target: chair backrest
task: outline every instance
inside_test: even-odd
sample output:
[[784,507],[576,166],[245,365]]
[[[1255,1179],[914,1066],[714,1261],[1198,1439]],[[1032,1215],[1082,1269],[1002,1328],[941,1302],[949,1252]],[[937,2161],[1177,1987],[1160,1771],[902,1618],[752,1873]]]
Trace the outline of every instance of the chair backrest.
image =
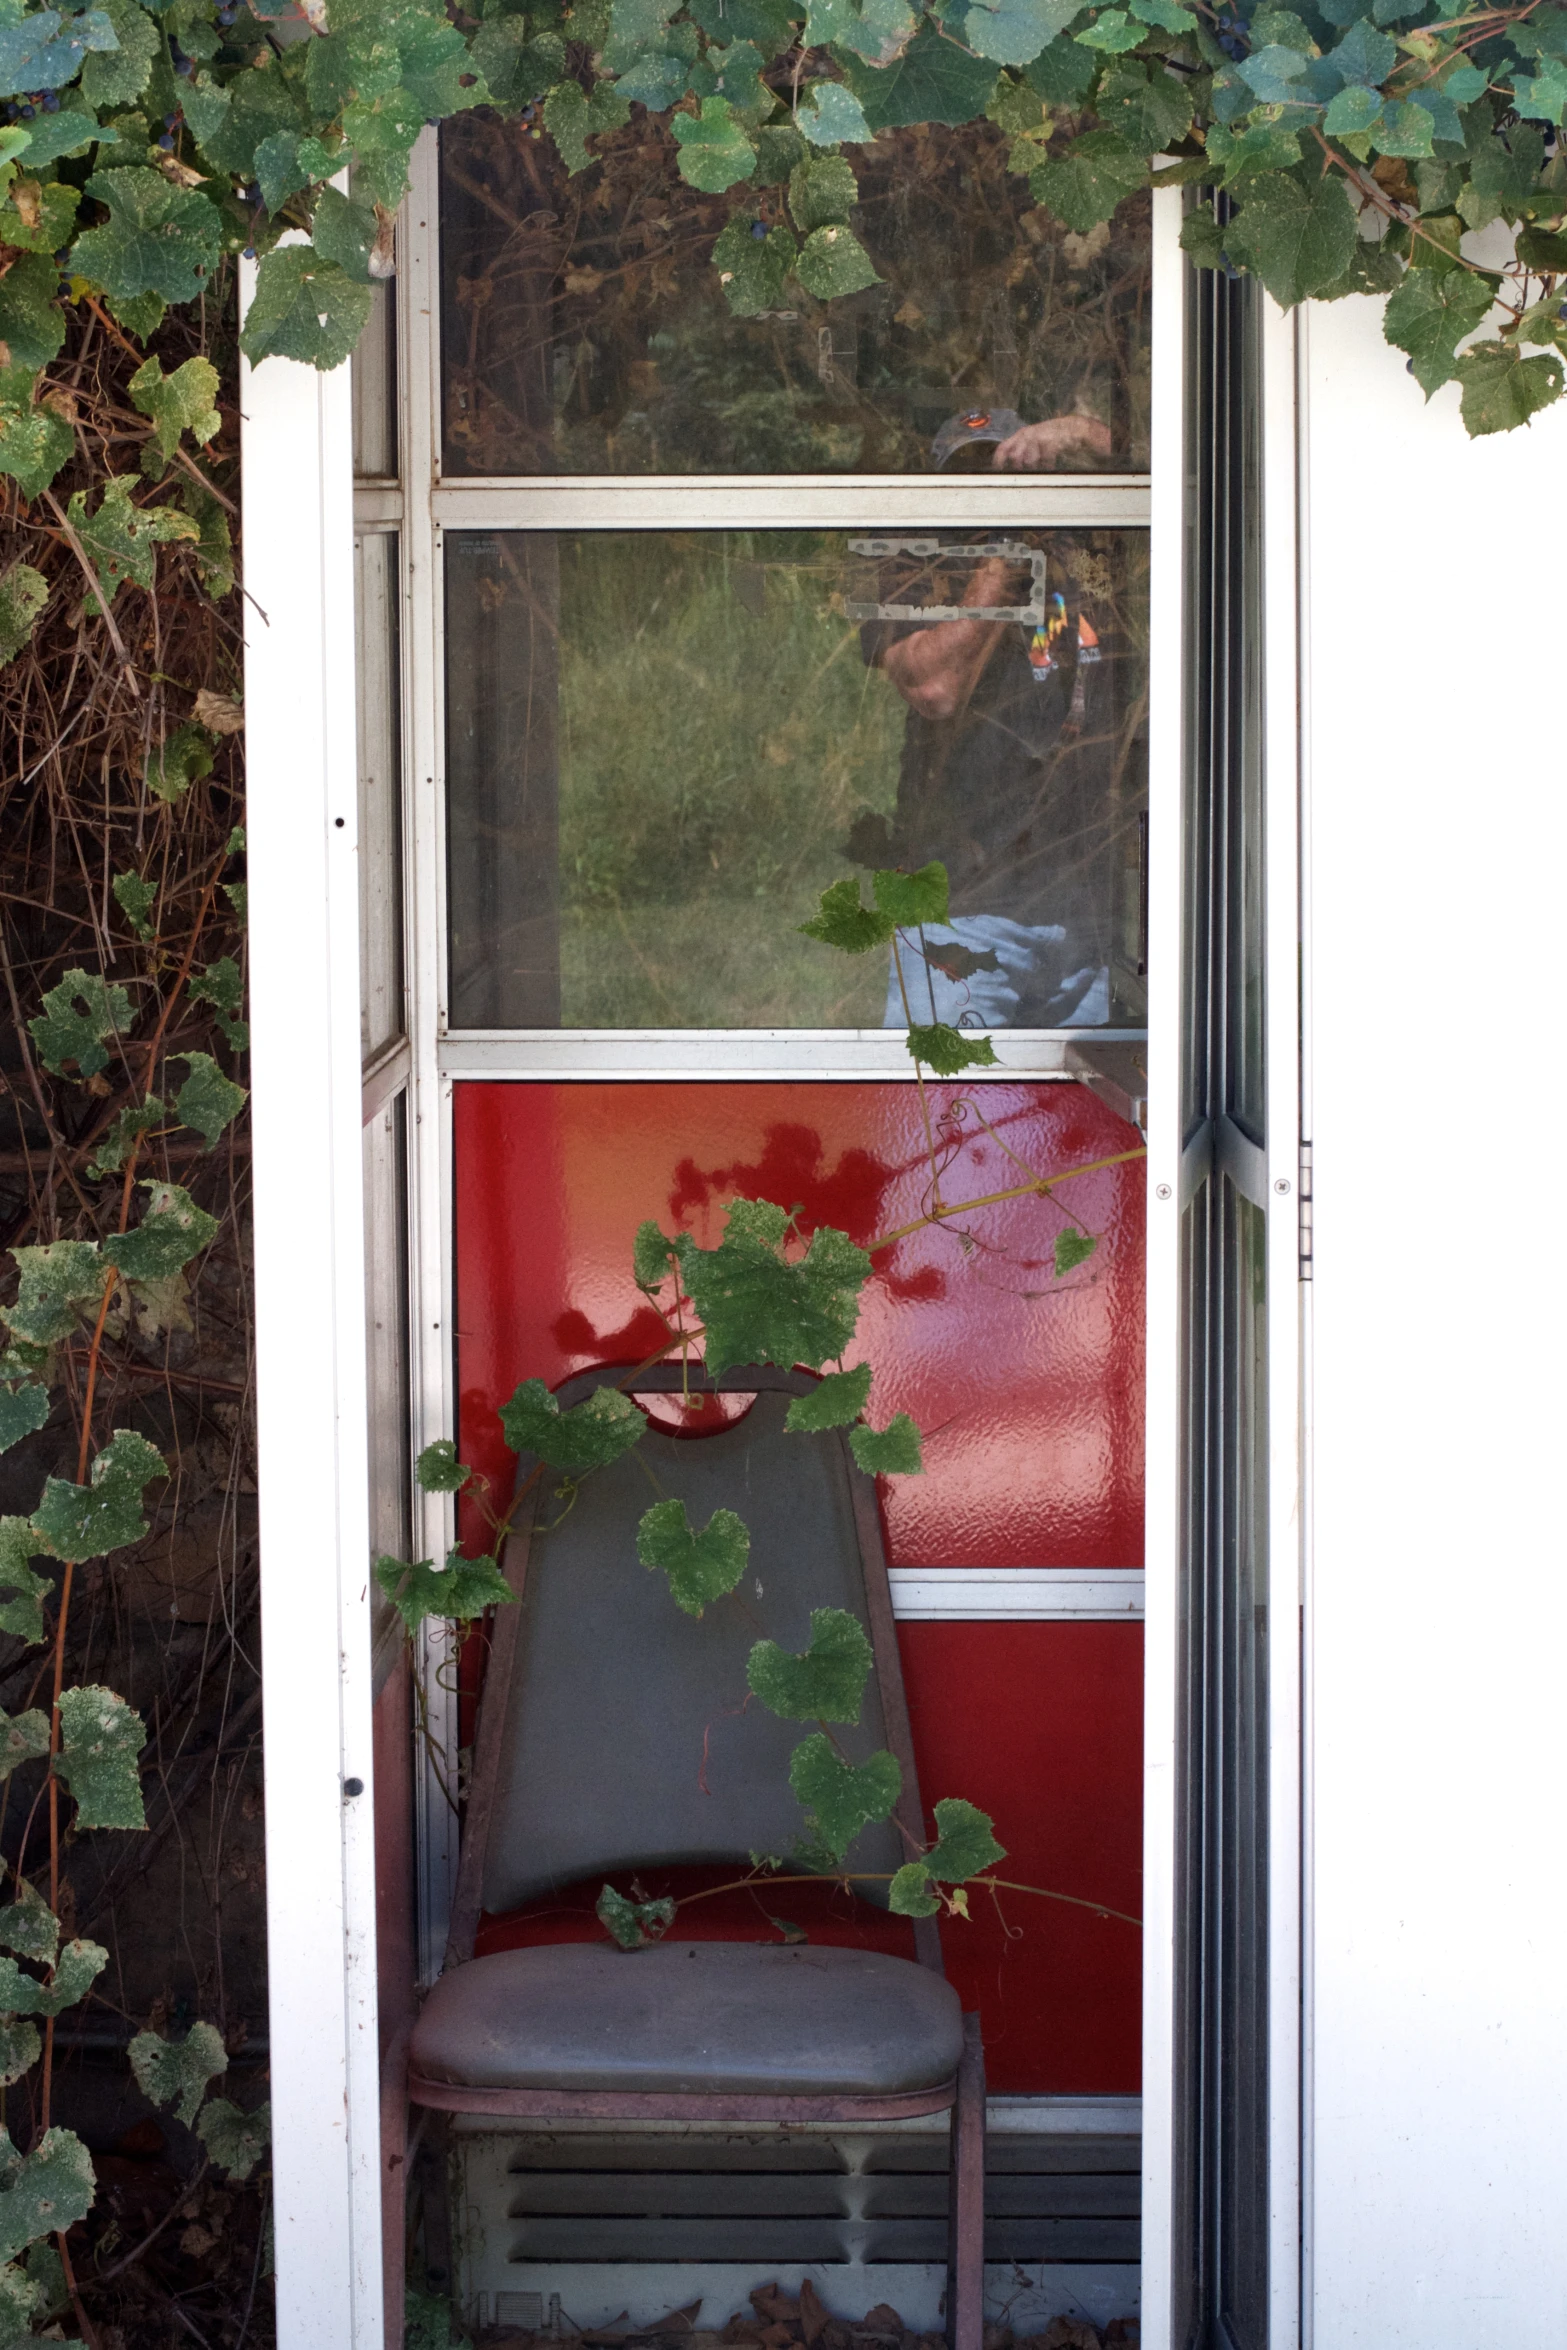
[[[527,1525],[514,1529],[505,1566],[520,1603],[498,1613],[484,1696],[449,1957],[467,1957],[480,1910],[501,1913],[572,1881],[682,1863],[745,1863],[752,1852],[787,1854],[804,1824],[787,1778],[789,1755],[815,1725],[778,1719],[747,1692],[746,1658],[758,1637],[798,1652],[808,1645],[813,1607],[844,1608],[866,1628],[876,1660],[857,1725],[833,1728],[850,1761],[888,1745],[904,1773],[899,1814],[917,1836],[922,1823],[873,1481],[858,1471],[842,1431],[789,1435],[783,1425],[790,1399],[815,1384],[807,1374],[752,1367],[727,1373],[716,1390],[756,1397],[740,1420],[699,1438],[663,1433],[655,1423],[634,1452],[587,1478],[566,1506],[546,1471]],[[698,1528],[721,1506],[737,1510],[752,1536],[747,1569],[738,1588],[693,1619],[675,1606],[663,1575],[641,1565],[635,1529],[651,1501],[680,1497]],[[910,1853],[892,1821],[863,1832],[850,1859],[856,1869],[892,1872]],[[630,1366],[610,1366],[574,1378],[558,1391],[562,1409],[630,1376]],[[638,1375],[632,1393],[679,1392],[679,1369],[666,1366]],[[920,1955],[930,1961],[936,1937],[920,1934]],[[715,1391],[698,1372],[691,1387]]]

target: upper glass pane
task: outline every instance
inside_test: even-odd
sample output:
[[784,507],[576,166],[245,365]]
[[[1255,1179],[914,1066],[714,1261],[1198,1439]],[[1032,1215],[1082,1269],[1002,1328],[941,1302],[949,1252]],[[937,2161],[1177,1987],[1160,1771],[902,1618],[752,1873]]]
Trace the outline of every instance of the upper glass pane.
[[[1138,532],[1003,530],[927,532],[447,532],[445,537],[451,1026],[461,1028],[903,1027],[912,1020],[1039,1028],[1140,1025],[1145,1013],[1142,867],[1146,795],[1146,540]],[[952,921],[908,947],[899,978],[885,948],[850,958],[798,935],[826,887],[868,867],[918,867],[937,858],[949,868]]]
[[[1125,201],[1112,224],[1076,236],[1034,204],[1025,178],[1008,173],[1009,138],[990,123],[912,125],[854,151],[860,198],[852,221],[883,282],[824,305],[789,279],[780,309],[735,317],[710,254],[736,209],[760,229],[787,217],[783,185],[705,196],[680,180],[669,134],[648,117],[596,140],[597,160],[571,178],[550,141],[483,111],[457,117],[442,129],[444,471],[447,477],[763,473],[903,474],[937,469],[941,426],[973,412],[1049,430],[1015,444],[1008,457],[1036,472],[1144,472],[1148,462],[1149,199]],[[999,441],[963,451],[988,465]]]

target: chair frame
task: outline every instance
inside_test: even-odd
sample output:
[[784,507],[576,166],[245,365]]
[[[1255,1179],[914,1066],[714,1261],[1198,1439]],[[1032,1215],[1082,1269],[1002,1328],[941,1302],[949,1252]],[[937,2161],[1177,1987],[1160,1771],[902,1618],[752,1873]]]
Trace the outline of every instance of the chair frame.
[[[964,2051],[955,2076],[929,2089],[882,2096],[741,2095],[480,2088],[425,2079],[409,2072],[410,2101],[441,2111],[527,2120],[676,2120],[694,2123],[825,2123],[896,2120],[950,2111],[947,2339],[951,2350],[982,2350],[985,2088],[979,2018],[964,2017]],[[522,1609],[508,1606],[496,1619],[481,1706],[444,1973],[471,1961],[481,1914],[484,1865],[495,1808],[506,1713],[504,1701],[516,1663]],[[903,1784],[894,1817],[907,1836],[922,1842],[923,1819],[874,1480],[858,1469],[843,1430],[834,1430],[849,1478],[876,1677],[888,1747],[899,1764]],[[638,1393],[810,1393],[816,1383],[808,1374],[761,1366],[732,1369],[714,1381],[698,1369],[663,1364],[644,1371],[629,1365],[604,1366],[562,1384],[561,1408],[570,1408],[603,1385],[623,1382]],[[508,1536],[502,1569],[517,1600],[523,1596],[538,1498]],[[935,1918],[911,1919],[915,1962],[941,1975],[945,1973]]]

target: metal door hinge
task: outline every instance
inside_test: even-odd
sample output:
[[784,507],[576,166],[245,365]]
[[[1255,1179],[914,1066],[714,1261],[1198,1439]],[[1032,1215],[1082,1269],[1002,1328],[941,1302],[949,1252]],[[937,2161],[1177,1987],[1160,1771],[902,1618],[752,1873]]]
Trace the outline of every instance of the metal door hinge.
[[1313,1279],[1313,1145],[1304,1139],[1300,1144],[1298,1195],[1299,1277],[1303,1282]]

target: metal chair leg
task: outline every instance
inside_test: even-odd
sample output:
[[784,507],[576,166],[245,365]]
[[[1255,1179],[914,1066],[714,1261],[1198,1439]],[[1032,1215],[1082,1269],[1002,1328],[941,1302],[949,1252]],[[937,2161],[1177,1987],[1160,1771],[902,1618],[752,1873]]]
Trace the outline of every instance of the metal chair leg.
[[951,2124],[946,2334],[949,2350],[982,2350],[985,2151],[985,2081],[983,2049],[978,2015],[964,2017],[964,2048]]

